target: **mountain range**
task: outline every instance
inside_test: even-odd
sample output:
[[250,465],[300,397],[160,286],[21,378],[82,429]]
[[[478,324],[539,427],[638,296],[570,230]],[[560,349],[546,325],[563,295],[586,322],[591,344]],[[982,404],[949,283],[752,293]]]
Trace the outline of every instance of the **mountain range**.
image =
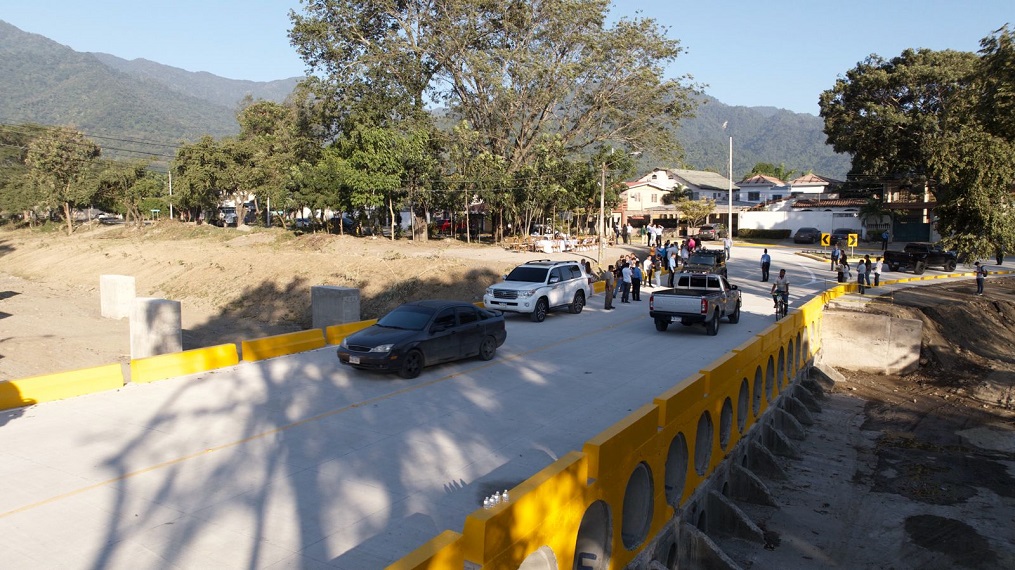
[[[107,157],[169,160],[180,142],[194,141],[205,135],[218,138],[239,133],[235,111],[244,97],[282,102],[302,78],[295,77],[266,82],[227,79],[205,72],[192,72],[142,59],[127,60],[108,54],[78,52],[38,34],[28,33],[0,19],[0,123],[8,125],[35,123],[46,125],[71,125],[96,140]],[[850,168],[849,156],[834,153],[826,143],[821,118],[770,107],[728,106],[711,97],[701,96],[694,116],[681,120],[677,135],[685,151],[683,164],[673,157],[645,155],[639,159],[639,168],[682,167],[728,173],[729,137],[733,138],[733,179],[741,179],[756,163],[765,162],[801,173],[810,172],[842,180]]]

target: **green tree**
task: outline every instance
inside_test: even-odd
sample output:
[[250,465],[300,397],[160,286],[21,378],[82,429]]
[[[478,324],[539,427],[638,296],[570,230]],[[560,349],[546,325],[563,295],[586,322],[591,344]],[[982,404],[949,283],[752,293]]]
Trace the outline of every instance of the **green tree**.
[[[674,124],[689,111],[691,89],[681,84],[684,79],[664,80],[663,71],[683,50],[653,19],[622,19],[612,27],[607,27],[608,0],[553,0],[542,2],[481,2],[462,0],[434,3],[417,0],[328,0],[309,4],[304,15],[292,14],[291,41],[316,76],[307,81],[335,114],[330,122],[342,129],[356,120],[391,126],[424,121],[427,101],[443,104],[450,117],[463,121],[475,135],[477,150],[472,154],[488,164],[503,164],[503,178],[515,179],[516,172],[526,179],[539,168],[548,144],[557,145],[572,159],[607,143],[677,152]],[[533,197],[524,191],[519,197],[523,202]]]
[[979,93],[977,111],[978,116],[982,119],[985,129],[992,134],[1008,141],[1015,141],[1015,33],[1005,25],[981,41],[981,54],[978,89]]
[[1015,179],[1015,151],[1007,118],[997,119],[985,101],[1004,108],[1011,103],[1009,85],[1004,85],[1005,71],[1015,68],[1012,34],[1003,28],[981,42],[981,55],[952,51],[908,50],[888,61],[873,55],[837,81],[834,87],[821,95],[820,104],[828,140],[838,152],[847,152],[853,155],[853,173],[929,185],[936,198],[937,230],[947,244],[974,258],[993,253],[998,246],[1015,244],[1012,202],[1012,184]]
[[101,154],[101,148],[81,133],[69,128],[54,128],[46,131],[29,143],[26,159],[26,163],[33,179],[44,192],[43,199],[47,206],[61,206],[67,226],[68,236],[74,231],[72,208],[89,205],[97,190],[93,185],[81,183],[81,179],[91,162]]
[[758,175],[757,174],[774,177],[785,182],[791,181],[798,171],[791,169],[787,169],[784,164],[775,165],[770,163],[760,162],[753,167],[748,176]]
[[877,177],[914,178],[927,177],[933,140],[946,130],[952,118],[968,116],[970,104],[966,103],[977,62],[975,53],[908,49],[890,61],[873,54],[837,80],[833,88],[822,93],[819,100],[820,113],[825,122],[825,132],[835,151],[852,154],[852,173]]
[[149,170],[146,164],[139,162],[113,163],[99,174],[97,196],[106,203],[113,205],[113,210],[124,215],[126,222],[136,224],[139,228],[143,223],[144,217],[143,212],[153,209],[162,210],[168,206],[165,177]]
[[186,211],[188,217],[197,218],[203,212],[213,210],[218,206],[219,192],[224,182],[225,172],[232,160],[225,148],[211,137],[207,136],[195,143],[182,145],[177,151],[172,166],[174,177],[174,202],[182,210]]
[[676,208],[687,222],[689,227],[700,226],[714,210],[715,206],[715,201],[711,199],[701,200],[696,200],[680,199],[675,204]]

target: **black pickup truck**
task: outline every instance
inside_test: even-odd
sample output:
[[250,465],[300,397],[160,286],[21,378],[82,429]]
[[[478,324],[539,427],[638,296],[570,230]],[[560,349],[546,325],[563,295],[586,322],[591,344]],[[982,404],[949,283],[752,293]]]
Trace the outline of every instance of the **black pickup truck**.
[[903,251],[886,251],[884,261],[890,271],[897,271],[904,269],[912,269],[915,274],[920,275],[929,267],[939,267],[947,271],[953,271],[957,263],[956,253],[944,249],[937,244],[922,242],[907,243]]

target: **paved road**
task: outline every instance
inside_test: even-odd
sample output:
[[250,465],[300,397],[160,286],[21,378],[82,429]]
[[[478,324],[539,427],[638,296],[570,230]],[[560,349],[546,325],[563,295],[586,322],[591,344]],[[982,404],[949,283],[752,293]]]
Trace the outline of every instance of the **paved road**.
[[[338,364],[332,348],[181,378],[0,413],[0,567],[8,570],[26,568],[348,568],[382,568],[445,529],[460,531],[467,514],[480,507],[483,497],[520,482],[668,388],[772,323],[770,284],[758,283],[760,249],[737,247],[730,265],[730,279],[744,291],[743,317],[738,325],[722,324],[718,337],[706,337],[701,327],[674,327],[658,333],[648,317],[648,299],[603,312],[601,295],[595,296],[582,314],[552,313],[542,325],[514,315],[508,318],[508,340],[491,363],[474,360],[429,368],[416,380],[353,371]],[[773,275],[786,266],[792,277],[794,300],[824,287],[828,265],[773,247]]]

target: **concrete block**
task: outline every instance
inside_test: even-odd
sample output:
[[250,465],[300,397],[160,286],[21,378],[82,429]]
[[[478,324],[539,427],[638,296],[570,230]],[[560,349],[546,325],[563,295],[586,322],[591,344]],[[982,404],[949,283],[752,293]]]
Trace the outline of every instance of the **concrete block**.
[[920,320],[895,318],[876,314],[828,310],[824,313],[821,331],[822,352],[821,365],[825,366],[887,374],[909,373],[918,368],[923,324]]
[[129,318],[133,303],[136,296],[136,285],[134,276],[118,275],[100,275],[100,313],[103,318],[118,319]]
[[311,294],[312,328],[318,328],[323,329],[329,326],[361,321],[360,291],[355,288],[332,286],[312,286]]
[[156,298],[136,298],[130,316],[130,338],[131,358],[136,359],[182,351],[182,323],[180,302]]

